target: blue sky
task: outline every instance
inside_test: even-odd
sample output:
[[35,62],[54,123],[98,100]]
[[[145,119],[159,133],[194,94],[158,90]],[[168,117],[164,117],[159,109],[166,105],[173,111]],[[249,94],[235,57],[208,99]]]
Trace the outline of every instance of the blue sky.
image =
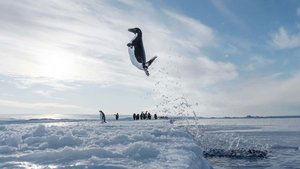
[[[241,0],[165,1],[160,0],[148,1],[120,0],[86,1],[82,0],[50,1],[13,0],[0,2],[0,114],[41,114],[45,115],[58,114],[92,114],[101,109],[108,113],[129,114],[146,110],[161,113],[165,112],[175,114],[180,110],[174,108],[180,98],[184,98],[200,116],[243,116],[248,114],[263,115],[300,115],[300,2],[296,0],[282,1]],[[130,63],[126,45],[133,36],[126,29],[139,26],[143,31],[145,48],[148,58],[157,54],[158,59],[150,69],[151,76],[147,77]]]

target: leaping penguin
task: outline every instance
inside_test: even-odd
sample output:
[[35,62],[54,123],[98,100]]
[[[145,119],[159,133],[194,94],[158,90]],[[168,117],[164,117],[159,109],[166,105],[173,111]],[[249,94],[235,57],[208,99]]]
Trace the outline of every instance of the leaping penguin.
[[144,71],[148,77],[149,75],[148,68],[157,57],[158,56],[153,57],[153,58],[146,62],[146,57],[142,39],[142,31],[138,28],[130,28],[132,29],[128,29],[128,31],[134,33],[135,35],[133,39],[127,44],[128,48],[129,55],[132,63],[135,66],[139,69]]

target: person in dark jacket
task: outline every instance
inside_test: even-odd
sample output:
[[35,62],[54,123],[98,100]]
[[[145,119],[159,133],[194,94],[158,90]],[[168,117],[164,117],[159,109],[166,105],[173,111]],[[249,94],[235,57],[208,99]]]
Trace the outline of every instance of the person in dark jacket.
[[155,115],[154,113],[154,119],[156,120],[158,118],[156,113]]
[[136,120],[139,120],[139,116],[141,115],[137,114],[136,116]]

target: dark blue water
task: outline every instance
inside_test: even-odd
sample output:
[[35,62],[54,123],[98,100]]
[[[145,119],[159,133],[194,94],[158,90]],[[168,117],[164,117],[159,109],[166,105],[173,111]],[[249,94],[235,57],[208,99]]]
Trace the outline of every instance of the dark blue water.
[[[266,158],[235,158],[217,157],[207,158],[215,169],[227,168],[267,169],[265,168],[274,169],[300,169],[300,118],[270,118],[268,119],[203,119],[199,120],[199,123],[205,126],[207,134],[210,135],[210,144],[213,145],[220,140],[231,142],[235,142],[239,141],[238,147],[248,146],[242,144],[248,144],[252,146],[258,145],[257,148],[263,148],[269,151]],[[228,145],[224,144],[222,148],[227,148]],[[234,143],[231,148],[237,145]]]

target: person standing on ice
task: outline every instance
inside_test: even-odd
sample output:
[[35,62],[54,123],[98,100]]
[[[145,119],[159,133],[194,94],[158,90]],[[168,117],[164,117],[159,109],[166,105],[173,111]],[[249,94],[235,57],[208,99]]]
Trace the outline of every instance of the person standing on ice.
[[106,118],[104,113],[101,109],[99,112],[100,114],[100,118],[102,121],[102,123],[106,123]]
[[133,116],[133,120],[136,120],[136,114],[134,112]]
[[154,119],[157,120],[157,114],[154,114]]

